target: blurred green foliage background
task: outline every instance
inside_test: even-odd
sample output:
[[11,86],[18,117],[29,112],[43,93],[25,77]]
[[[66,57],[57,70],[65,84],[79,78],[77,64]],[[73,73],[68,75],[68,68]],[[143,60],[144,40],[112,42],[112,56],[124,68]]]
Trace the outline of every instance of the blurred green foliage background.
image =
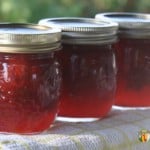
[[66,16],[67,17],[71,16],[84,17],[94,17],[96,13],[107,12],[135,12],[150,13],[150,0],[0,0],[0,21],[3,22],[26,22],[37,23],[41,18],[58,17]]

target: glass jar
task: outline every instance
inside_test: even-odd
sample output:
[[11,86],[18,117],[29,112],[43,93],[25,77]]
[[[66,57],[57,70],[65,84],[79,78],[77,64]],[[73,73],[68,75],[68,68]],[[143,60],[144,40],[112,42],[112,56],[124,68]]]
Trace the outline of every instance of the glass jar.
[[97,18],[109,20],[115,21],[119,23],[119,36],[120,38],[117,44],[115,44],[117,58],[118,70],[118,81],[117,86],[116,101],[115,103],[116,105],[132,107],[141,107],[150,106],[150,51],[150,15],[148,14],[126,13],[105,13],[103,14],[97,14],[96,17]]
[[56,50],[60,50],[60,37],[61,31],[57,29],[50,28],[43,26],[31,24],[11,24],[0,24],[0,132],[27,133],[31,133],[40,132],[48,128],[53,122],[55,118],[58,111],[59,97],[60,93],[60,89],[62,77],[61,76],[60,67],[55,54]]
[[63,79],[63,85],[61,99],[61,104],[59,110],[59,120],[68,121],[93,121],[105,116],[110,110],[114,101],[114,97],[116,86],[116,67],[115,60],[114,51],[112,47],[112,43],[116,42],[116,38],[117,24],[100,21],[95,21],[94,19],[82,18],[55,18],[51,19],[46,19],[40,20],[39,24],[51,26],[56,26],[62,29],[62,40],[63,46],[60,57],[62,61],[63,69],[62,67]]

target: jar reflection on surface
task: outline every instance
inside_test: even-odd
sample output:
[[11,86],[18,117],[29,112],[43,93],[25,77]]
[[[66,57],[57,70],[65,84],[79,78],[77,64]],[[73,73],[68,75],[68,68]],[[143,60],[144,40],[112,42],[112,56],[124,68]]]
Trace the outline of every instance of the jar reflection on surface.
[[104,116],[108,113],[111,108],[114,101],[114,97],[116,86],[116,68],[114,52],[110,44],[106,45],[83,45],[63,44],[62,54],[63,74],[63,89],[61,97],[61,104],[59,112],[59,116],[68,117],[76,117],[78,118],[83,117],[87,117],[100,118]]
[[150,45],[150,40],[148,39],[128,39],[122,38],[116,46],[115,46],[117,50],[116,52],[118,65],[119,70],[118,75],[118,81],[116,99],[116,105],[131,106],[150,106],[150,57],[150,53],[149,49]]
[[60,92],[61,77],[59,65],[55,57],[55,52],[49,52],[51,53],[29,54],[18,54],[0,53],[0,131],[7,132],[27,133],[38,132],[47,129],[54,120],[58,110],[57,111],[59,102],[58,100]]

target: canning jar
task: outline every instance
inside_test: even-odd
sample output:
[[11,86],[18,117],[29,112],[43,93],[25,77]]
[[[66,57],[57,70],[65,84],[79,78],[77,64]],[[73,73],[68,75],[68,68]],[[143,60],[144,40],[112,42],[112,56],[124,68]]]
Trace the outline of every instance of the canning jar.
[[61,33],[60,29],[54,29],[49,27],[31,24],[8,23],[4,24],[2,23],[0,26],[0,132],[27,133],[33,133],[42,131],[48,128],[53,122],[58,111],[59,98],[62,76],[61,78],[60,66],[58,62],[56,57],[55,52],[60,49],[60,43]]
[[131,13],[105,13],[103,14],[97,14],[96,16],[97,20],[99,18],[103,19],[105,18],[119,23],[119,41],[115,45],[117,58],[118,70],[118,76],[117,74],[118,79],[116,97],[116,101],[115,103],[116,105],[132,107],[141,107],[150,106],[150,16],[149,14]]
[[60,57],[62,61],[63,87],[62,89],[61,102],[59,110],[59,120],[70,121],[93,121],[105,116],[110,110],[114,101],[114,97],[116,86],[116,67],[114,51],[112,47],[112,43],[116,42],[116,38],[117,24],[100,21],[95,21],[94,19],[84,18],[55,18],[51,19],[43,19],[39,21],[39,24],[51,26],[56,26],[62,29],[62,46],[63,46]]

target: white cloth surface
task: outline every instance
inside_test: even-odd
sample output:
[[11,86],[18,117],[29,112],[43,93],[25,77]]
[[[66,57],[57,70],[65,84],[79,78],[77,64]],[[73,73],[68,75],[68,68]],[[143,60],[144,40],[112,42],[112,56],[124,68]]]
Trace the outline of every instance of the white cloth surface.
[[53,127],[46,131],[40,134],[30,135],[6,134],[0,133],[0,150],[150,150],[150,141],[144,143],[140,141],[138,137],[139,133],[142,129],[149,130],[150,132],[150,108],[144,109],[122,109],[114,107],[107,117],[97,121],[92,122],[80,123],[82,122],[74,123],[56,121],[53,126]]

